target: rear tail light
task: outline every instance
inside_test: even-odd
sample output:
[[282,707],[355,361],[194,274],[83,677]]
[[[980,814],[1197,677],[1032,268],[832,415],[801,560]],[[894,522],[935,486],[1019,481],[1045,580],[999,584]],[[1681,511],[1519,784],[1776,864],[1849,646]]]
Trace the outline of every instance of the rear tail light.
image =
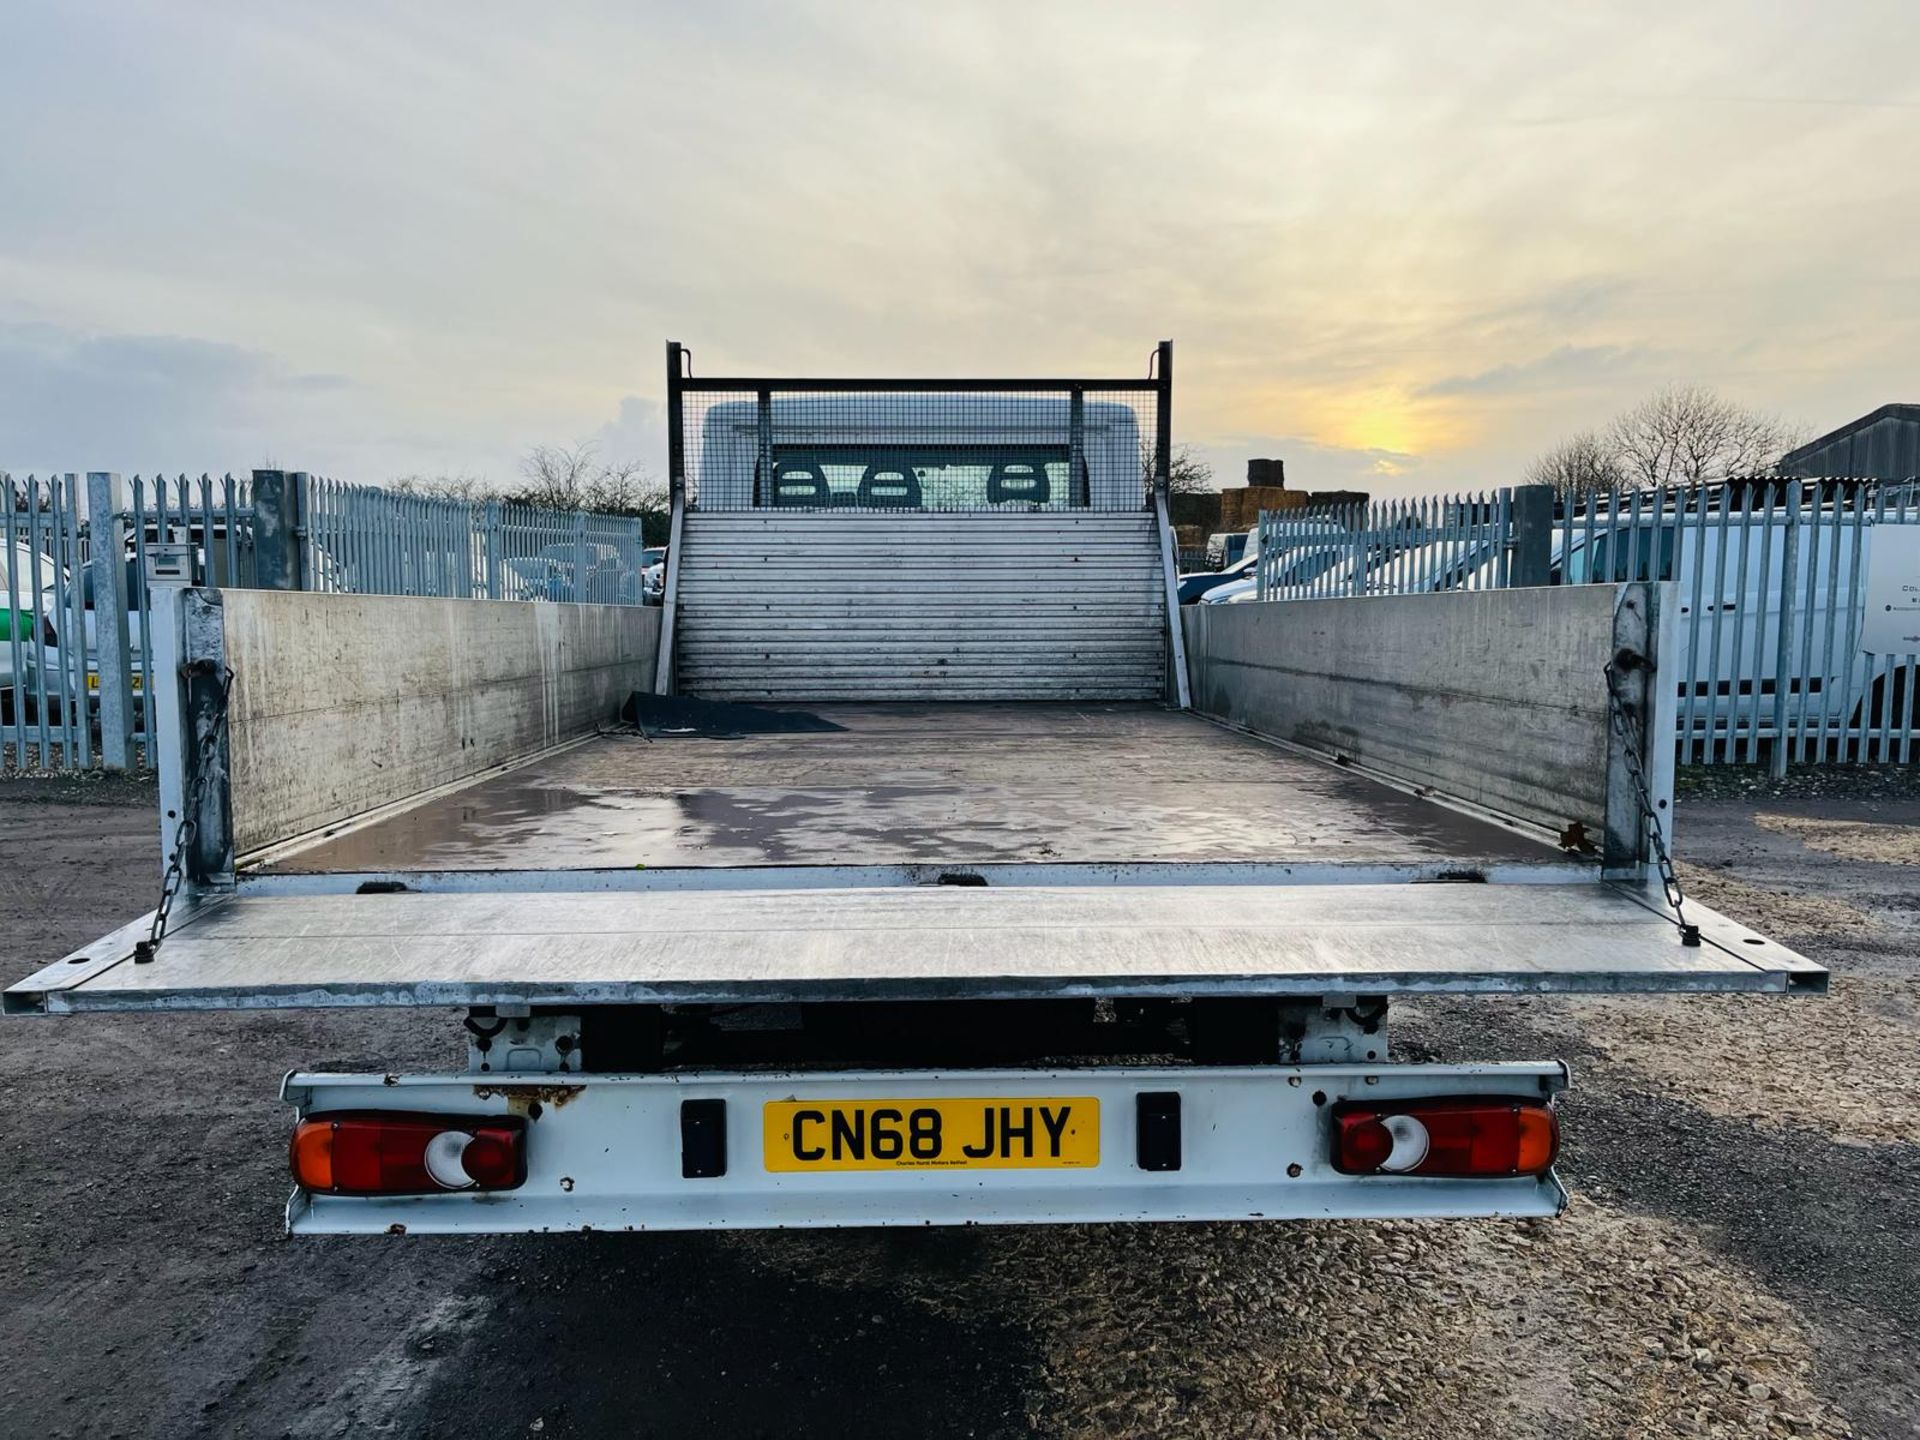
[[309,1117],[297,1123],[289,1151],[295,1181],[312,1192],[362,1196],[508,1190],[519,1187],[526,1179],[525,1121],[515,1116],[459,1117],[381,1112],[346,1112]]
[[1333,1165],[1339,1172],[1355,1175],[1405,1175],[1454,1178],[1534,1176],[1546,1173],[1558,1155],[1557,1115],[1549,1104],[1484,1096],[1458,1099],[1417,1101],[1395,1106],[1341,1105],[1333,1111]]

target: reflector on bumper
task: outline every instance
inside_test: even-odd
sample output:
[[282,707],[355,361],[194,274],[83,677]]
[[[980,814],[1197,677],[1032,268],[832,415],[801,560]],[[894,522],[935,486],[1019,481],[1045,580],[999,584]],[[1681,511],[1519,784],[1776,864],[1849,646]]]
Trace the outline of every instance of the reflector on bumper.
[[1557,1117],[1550,1103],[1475,1096],[1453,1099],[1419,1100],[1390,1105],[1353,1104],[1336,1107],[1333,1118],[1333,1165],[1342,1173],[1352,1175],[1401,1175],[1454,1178],[1482,1178],[1544,1175],[1552,1166],[1558,1151]]
[[526,1180],[525,1123],[519,1116],[471,1117],[372,1111],[323,1114],[299,1121],[290,1143],[290,1162],[295,1180],[308,1191],[333,1195],[386,1196],[515,1189]]

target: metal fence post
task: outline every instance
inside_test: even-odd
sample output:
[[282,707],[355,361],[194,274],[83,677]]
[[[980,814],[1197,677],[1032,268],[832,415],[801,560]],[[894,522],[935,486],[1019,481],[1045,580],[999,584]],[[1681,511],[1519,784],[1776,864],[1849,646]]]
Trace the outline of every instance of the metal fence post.
[[587,524],[585,512],[575,511],[572,518],[574,561],[574,573],[571,599],[576,603],[585,603],[589,602],[588,579]]
[[255,549],[257,582],[261,589],[304,590],[304,559],[302,548],[304,529],[301,501],[306,489],[306,475],[273,470],[252,471]]
[[1507,584],[1513,588],[1547,587],[1551,582],[1552,558],[1551,554],[1555,499],[1552,487],[1544,485],[1522,485],[1511,491],[1511,523],[1512,549]]
[[496,500],[486,502],[484,514],[486,580],[488,599],[497,600],[502,599],[502,514],[500,502]]
[[[1775,735],[1769,767],[1772,778],[1785,778],[1788,758],[1787,725],[1789,688],[1793,674],[1793,640],[1798,580],[1798,559],[1801,512],[1805,497],[1803,488],[1798,481],[1789,481],[1783,544],[1782,582],[1780,588],[1772,719]],[[1814,563],[1809,565],[1810,590],[1817,571],[1817,554]],[[1760,583],[1764,592],[1767,577],[1763,574]],[[1808,702],[1809,696],[1803,691],[1802,706]]]
[[105,770],[118,771],[128,768],[132,705],[126,572],[126,522],[118,507],[119,476],[114,472],[87,473],[89,561],[94,599],[96,665],[99,687],[101,738],[100,763]]
[[325,588],[316,583],[315,566],[312,558],[310,525],[312,478],[308,472],[288,472],[288,484],[292,496],[291,519],[291,544],[294,563],[293,588],[301,590]]
[[1366,595],[1370,568],[1366,532],[1369,506],[1362,504],[1348,506],[1345,512],[1346,520],[1349,527],[1348,548],[1349,552],[1348,573],[1343,577],[1341,598]]
[[91,705],[88,683],[88,652],[80,524],[81,491],[79,474],[68,472],[63,478],[51,477],[55,522],[55,608],[61,613],[60,633],[69,639],[60,648],[59,679],[62,689],[61,719],[65,769],[92,768]]
[[15,764],[22,769],[27,769],[27,742],[25,693],[26,651],[21,642],[35,632],[32,622],[22,611],[22,598],[30,595],[18,558],[21,547],[19,517],[25,502],[11,477],[0,473],[0,505],[4,505],[4,538],[8,560],[5,588],[0,590],[0,616],[4,616],[5,634],[0,640],[4,647],[12,683],[9,698],[12,714],[9,730],[15,749]]

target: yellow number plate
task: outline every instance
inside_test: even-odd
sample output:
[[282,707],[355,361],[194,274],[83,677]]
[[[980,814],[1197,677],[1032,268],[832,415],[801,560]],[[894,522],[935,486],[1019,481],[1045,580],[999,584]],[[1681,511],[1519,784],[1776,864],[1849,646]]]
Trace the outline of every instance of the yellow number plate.
[[[87,687],[90,692],[97,692],[100,687],[100,678],[96,671],[87,675]],[[141,692],[143,685],[143,675],[136,673],[129,677],[131,690],[135,693]]]
[[766,1102],[763,1117],[764,1164],[769,1172],[864,1171],[908,1169],[1087,1168],[1099,1163],[1099,1102],[1093,1097],[989,1097],[985,1098]]

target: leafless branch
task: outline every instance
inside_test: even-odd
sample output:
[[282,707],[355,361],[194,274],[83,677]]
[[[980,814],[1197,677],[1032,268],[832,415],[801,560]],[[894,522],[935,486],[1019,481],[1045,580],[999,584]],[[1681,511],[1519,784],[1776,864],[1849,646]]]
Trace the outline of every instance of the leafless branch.
[[1549,485],[1560,495],[1574,497],[1614,489],[1624,484],[1624,472],[1608,444],[1593,431],[1583,431],[1532,461],[1525,474],[1525,483]]
[[1628,484],[1642,488],[1695,483],[1770,472],[1796,440],[1796,432],[1781,420],[1722,397],[1708,386],[1670,384],[1616,418],[1606,432],[1606,444]]
[[1527,471],[1528,482],[1550,484],[1562,495],[1578,495],[1613,489],[1685,485],[1773,473],[1783,455],[1799,440],[1799,431],[1778,418],[1732,401],[1703,385],[1675,384],[1663,388],[1615,418],[1602,432],[1583,431],[1537,458]]

